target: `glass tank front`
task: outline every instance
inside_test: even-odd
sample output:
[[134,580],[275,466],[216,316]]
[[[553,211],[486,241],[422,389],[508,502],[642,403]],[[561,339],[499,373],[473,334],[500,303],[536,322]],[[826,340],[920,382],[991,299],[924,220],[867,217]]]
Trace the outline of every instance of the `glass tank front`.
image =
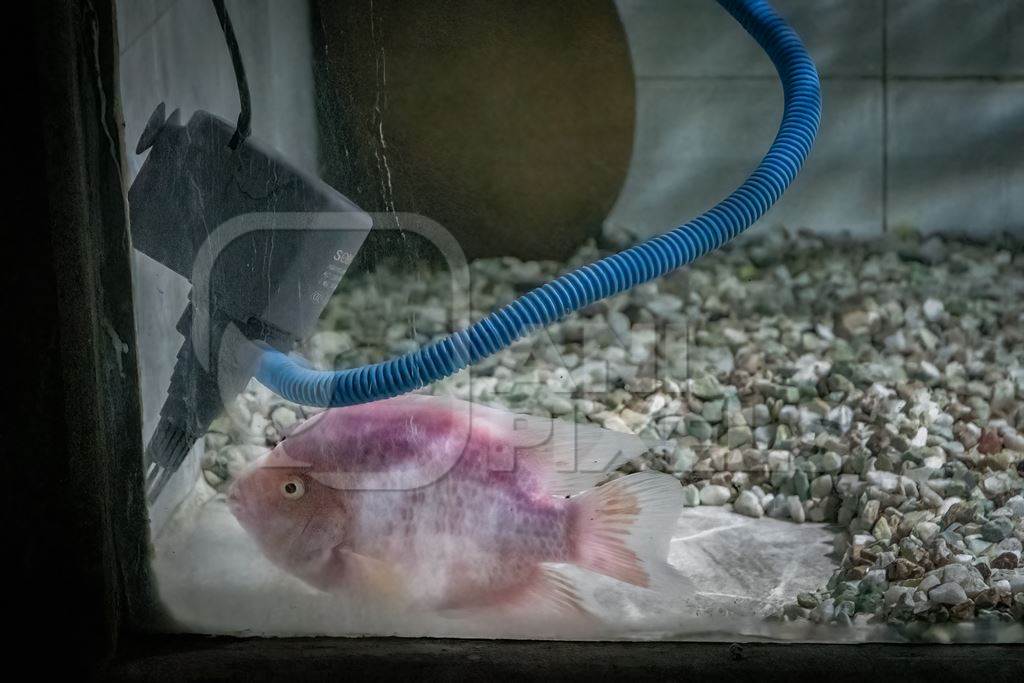
[[[595,639],[747,639],[837,641],[1016,642],[1024,640],[1024,207],[1018,189],[1024,181],[1024,62],[1010,44],[1024,36],[1024,15],[1010,3],[856,2],[665,0],[512,4],[171,0],[118,3],[121,97],[124,114],[153,568],[162,600],[179,631],[247,635],[375,635]],[[824,106],[817,126],[817,76],[771,43],[798,36],[817,70]],[[800,172],[772,209],[751,198],[783,176]],[[761,176],[711,218],[691,222],[739,187],[768,154]],[[613,256],[679,227],[669,247]],[[792,124],[818,134],[804,149]]]

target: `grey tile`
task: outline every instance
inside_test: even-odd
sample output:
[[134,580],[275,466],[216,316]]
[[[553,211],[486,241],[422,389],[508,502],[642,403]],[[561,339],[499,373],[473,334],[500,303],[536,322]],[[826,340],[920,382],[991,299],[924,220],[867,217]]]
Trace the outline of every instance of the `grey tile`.
[[119,49],[122,53],[127,49],[144,33],[152,27],[158,15],[157,0],[123,0],[116,3],[116,13]]
[[791,228],[806,228],[829,234],[849,233],[861,237],[880,234],[882,229],[882,168],[883,158],[882,121],[882,89],[879,81],[826,80],[823,84],[823,116],[820,131],[811,155],[791,188],[764,220],[771,224],[781,224]]
[[150,31],[138,38],[120,58],[119,66],[121,107],[125,124],[124,133],[124,145],[130,180],[134,179],[146,155],[136,155],[134,150],[149,117],[155,108],[163,99],[163,89],[158,62],[160,58],[155,32]]
[[[761,50],[734,20],[713,0],[616,0],[629,39],[636,73],[641,77],[769,76],[774,74],[773,67]],[[778,0],[774,5],[803,38],[822,73],[833,76],[871,76],[881,74],[882,0]]]
[[890,74],[898,76],[1024,76],[1024,0],[890,0],[888,7],[888,69]]
[[[230,59],[213,6],[208,0],[156,0],[164,13],[123,52],[120,59],[122,105],[126,122],[125,141],[132,178],[145,157],[134,155],[133,149],[153,109],[162,101],[170,111],[180,107],[184,122],[199,108],[233,121],[238,115],[239,101]],[[253,133],[281,151],[302,168],[316,171],[318,150],[308,4],[305,0],[231,0],[228,4],[246,66],[253,103]]]
[[[649,236],[677,226],[710,207],[743,181],[759,161],[775,135],[781,112],[781,94],[776,83],[756,79],[722,82],[699,80],[641,82],[638,89],[638,119],[634,154],[626,184],[609,220]],[[881,85],[875,81],[841,80],[825,82],[825,108],[821,132],[811,156],[797,180],[775,208],[763,220],[763,224],[782,224],[792,228],[806,227],[829,233],[849,232],[860,235],[877,234],[881,229]]]
[[[229,55],[212,4],[182,0],[173,7],[156,27],[158,56],[157,60],[160,82],[169,111],[180,106],[185,122],[195,109],[203,109],[230,119],[237,116],[237,94]],[[245,45],[247,32],[243,30],[244,17],[233,18],[241,47]]]
[[[123,0],[116,3],[119,50],[122,54],[132,47],[139,38],[151,30],[179,0]],[[200,2],[205,0],[180,0],[184,2]]]
[[1006,230],[1024,234],[1024,115],[1024,82],[897,82],[889,86],[889,225],[893,227],[913,227],[924,231],[968,233],[982,235]]
[[[179,0],[167,4],[163,14],[122,53],[119,64],[122,105],[125,122],[125,146],[132,178],[146,157],[134,155],[134,148],[151,113],[160,102],[165,102],[168,115],[176,108],[182,109],[182,120],[186,121],[196,109],[204,109],[229,119],[238,115],[238,98],[229,57],[221,30],[211,3],[197,0]],[[245,45],[246,37],[243,24],[237,28],[240,44]]]

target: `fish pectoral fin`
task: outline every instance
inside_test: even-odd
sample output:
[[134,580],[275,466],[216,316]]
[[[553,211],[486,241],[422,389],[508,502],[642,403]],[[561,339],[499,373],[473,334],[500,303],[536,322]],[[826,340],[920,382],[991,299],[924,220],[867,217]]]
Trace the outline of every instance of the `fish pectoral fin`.
[[583,599],[573,581],[555,567],[548,565],[541,565],[536,576],[526,589],[526,599],[537,603],[541,609],[550,610],[559,614],[594,617],[591,613],[583,604]]
[[404,597],[407,591],[407,585],[400,571],[392,564],[339,547],[333,551],[343,565],[350,580],[350,585],[358,591],[369,593],[377,597],[381,597],[391,600],[398,600]]
[[556,567],[543,563],[527,581],[512,588],[496,592],[463,592],[434,607],[435,612],[441,616],[457,619],[492,614],[497,614],[503,617],[527,616],[531,619],[555,618],[587,623],[600,621],[584,607],[582,599],[573,581]]
[[516,602],[542,613],[554,614],[560,616],[582,617],[588,619],[597,619],[584,605],[583,601],[573,580],[557,568],[549,565],[541,565],[536,574],[526,586],[523,593]]

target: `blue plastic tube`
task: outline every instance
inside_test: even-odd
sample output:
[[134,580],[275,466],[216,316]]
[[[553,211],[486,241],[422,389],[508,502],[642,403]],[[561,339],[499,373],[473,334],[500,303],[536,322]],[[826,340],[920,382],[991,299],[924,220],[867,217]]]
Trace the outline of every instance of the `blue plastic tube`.
[[337,371],[316,371],[277,351],[267,351],[263,356],[256,376],[260,382],[289,401],[314,406],[346,406],[397,396],[446,377],[506,347],[518,339],[592,303],[664,275],[722,246],[757,221],[780,197],[793,180],[810,151],[820,122],[821,102],[819,78],[814,65],[798,36],[764,0],[717,0],[765,50],[779,72],[784,94],[784,111],[780,128],[766,155],[748,179],[723,201],[690,222],[621,252],[579,268],[529,292],[467,328],[415,351],[381,363]]

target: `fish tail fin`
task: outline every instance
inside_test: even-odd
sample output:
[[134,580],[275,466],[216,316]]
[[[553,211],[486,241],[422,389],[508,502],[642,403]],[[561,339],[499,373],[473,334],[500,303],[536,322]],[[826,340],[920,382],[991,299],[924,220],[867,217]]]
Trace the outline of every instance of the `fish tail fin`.
[[661,578],[674,573],[667,561],[670,540],[683,507],[682,490],[680,482],[670,475],[646,471],[626,476],[594,489],[587,491],[572,499],[575,509],[575,554],[571,561],[581,567],[634,585],[649,588]]

